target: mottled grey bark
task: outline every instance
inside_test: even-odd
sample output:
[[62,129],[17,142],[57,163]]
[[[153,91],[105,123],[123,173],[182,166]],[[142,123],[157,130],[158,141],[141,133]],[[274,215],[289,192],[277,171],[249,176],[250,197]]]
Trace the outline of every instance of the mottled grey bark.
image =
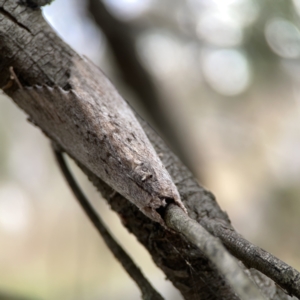
[[[152,171],[152,160],[143,171],[142,166],[131,159],[121,158],[120,174],[116,174],[112,166],[118,167],[118,157],[109,157],[116,152],[123,157],[125,149],[116,149],[114,143],[119,139],[122,128],[113,123],[114,116],[108,123],[107,131],[114,132],[107,143],[103,133],[99,133],[100,120],[96,118],[100,108],[96,102],[89,101],[90,97],[102,97],[107,92],[105,83],[100,89],[97,85],[100,73],[88,63],[82,66],[83,61],[79,56],[60,40],[44,20],[38,10],[27,9],[16,1],[0,1],[0,87],[23,109],[29,114],[32,122],[36,124],[52,139],[73,158],[109,202],[111,206],[120,216],[124,224],[148,250],[156,264],[164,271],[166,275],[181,292],[186,299],[238,299],[223,276],[205,254],[179,234],[165,229],[163,221],[156,215],[157,209],[160,216],[164,216],[164,208],[169,201],[181,205],[181,199],[191,217],[223,239],[224,244],[234,245],[232,253],[244,252],[242,256],[250,267],[251,260],[264,261],[264,257],[247,259],[253,254],[236,240],[228,239],[223,230],[233,230],[226,214],[221,210],[212,194],[201,187],[184,166],[169,150],[151,128],[141,120],[142,126],[171,176],[171,181],[151,149],[150,155],[160,172]],[[293,273],[289,280],[284,280],[283,285],[289,292],[299,296],[299,277],[295,270],[287,266]],[[274,298],[267,288],[262,289],[269,299],[289,299],[283,292],[279,297],[280,289],[275,288]],[[138,125],[134,124],[142,139],[138,138],[136,144],[147,152],[148,144],[144,139],[144,135]],[[9,70],[11,66],[24,89],[21,89],[11,77]],[[278,259],[278,265],[270,266],[270,277],[274,278],[272,268],[277,270],[281,263]],[[119,185],[113,180],[109,180],[110,176],[115,176],[123,180]],[[108,184],[112,185],[119,192],[126,195],[132,203],[128,202],[125,197],[113,190]],[[159,185],[164,181],[171,184],[165,189]],[[127,154],[136,152],[125,147]],[[172,184],[172,180],[176,185],[181,198]],[[149,191],[154,193],[154,197],[148,197]],[[82,67],[86,78],[81,78]],[[95,123],[86,123],[91,118]],[[151,182],[154,174],[157,181]],[[277,283],[282,284],[277,275]],[[260,262],[255,266],[260,269]],[[156,198],[153,204],[151,198]],[[260,282],[265,281],[261,276]],[[127,170],[130,176],[126,177]],[[104,183],[101,177],[109,184]],[[218,230],[213,229],[216,225]],[[108,96],[107,101],[111,100]]]

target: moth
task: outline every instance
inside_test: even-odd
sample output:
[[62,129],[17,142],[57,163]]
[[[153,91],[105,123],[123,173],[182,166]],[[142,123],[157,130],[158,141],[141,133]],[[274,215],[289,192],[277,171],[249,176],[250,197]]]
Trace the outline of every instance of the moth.
[[116,191],[121,194],[133,203],[146,215],[154,221],[164,224],[161,214],[168,203],[176,204],[187,212],[181,200],[177,189],[168,173],[126,101],[122,98],[102,71],[86,59],[74,56],[68,84],[65,89],[55,85],[51,87],[46,85],[25,87],[14,92],[13,98],[30,116],[33,121],[53,140],[65,151],[88,168]]

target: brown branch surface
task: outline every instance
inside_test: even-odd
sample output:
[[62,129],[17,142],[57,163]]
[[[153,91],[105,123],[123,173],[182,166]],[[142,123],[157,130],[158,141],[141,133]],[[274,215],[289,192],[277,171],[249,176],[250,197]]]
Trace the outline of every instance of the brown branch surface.
[[156,265],[163,270],[167,277],[182,294],[184,298],[189,300],[208,299],[227,299],[237,300],[239,299],[231,289],[227,283],[211,261],[191,243],[181,236],[174,232],[168,231],[158,223],[152,221],[143,214],[134,205],[128,205],[128,201],[119,194],[113,193],[113,190],[92,173],[83,166],[79,165],[82,170],[86,173],[91,181],[108,201],[112,209],[117,212],[124,226],[132,233],[136,236],[140,243],[144,245],[151,255]]
[[[191,220],[183,210],[174,204],[169,204],[163,217],[168,227],[182,234],[192,243],[207,255],[207,256],[217,267],[234,289],[241,299],[257,299],[255,300],[264,299],[257,289],[246,275],[232,256],[228,254],[224,247],[218,239],[210,235],[200,224],[193,220]],[[54,145],[54,152],[59,166],[64,176],[82,208],[104,240],[106,244],[117,259],[121,263],[128,274],[138,285],[142,293],[143,299],[153,300],[162,298],[153,288],[128,255],[114,239],[104,225],[102,221],[80,189],[69,170],[60,150],[56,150]]]
[[[60,95],[72,93],[72,89],[78,83],[75,79],[81,78],[80,69],[75,63],[82,63],[81,59],[66,45],[61,41],[43,19],[39,11],[34,11],[19,5],[17,1],[6,1],[0,0],[0,87],[9,86],[10,78],[9,67],[12,66],[21,84],[26,87],[29,96],[23,95],[15,84],[5,91],[14,101],[30,115],[32,122],[37,124],[44,132],[72,156],[110,204],[113,209],[118,212],[125,225],[148,250],[156,264],[161,268],[186,299],[238,299],[222,275],[205,255],[181,236],[173,232],[167,231],[159,224],[149,219],[138,209],[118,193],[111,197],[113,190],[99,178],[101,172],[96,168],[102,168],[102,173],[106,173],[103,163],[98,155],[99,160],[96,165],[94,159],[103,143],[99,140],[98,123],[93,126],[86,123],[86,119],[76,119],[67,120],[74,112],[74,106],[81,112],[81,116],[95,116],[95,106],[89,104],[89,100],[74,104],[73,99]],[[149,126],[142,122],[144,129],[156,150],[162,157],[163,162],[180,192],[180,196],[191,217],[201,223],[209,230],[211,222],[215,221],[222,231],[222,227],[233,230],[226,214],[221,211],[212,194],[201,187],[193,178],[191,174],[169,150]],[[99,74],[91,67],[90,72],[85,72],[86,79],[82,84],[82,90],[76,90],[76,98],[89,99],[89,94],[96,90],[99,98],[106,92],[105,85],[99,92],[99,87],[90,85],[86,80],[91,79]],[[142,173],[136,172],[133,177],[135,182],[139,182],[142,186],[129,184],[133,189],[140,192],[147,191],[148,187],[140,183],[149,172]],[[69,100],[69,106],[63,106],[61,111],[54,109],[57,101]],[[294,290],[299,291],[299,286],[284,286],[291,294]],[[236,243],[238,251],[244,251],[238,240],[232,243]],[[284,294],[278,299],[289,299]],[[289,284],[298,284],[297,281],[290,281]],[[40,97],[41,92],[49,96]],[[163,201],[168,199],[165,194]],[[72,134],[68,136],[70,128]],[[61,136],[58,132],[65,132]],[[127,178],[126,183],[132,180]],[[281,284],[280,280],[276,283]]]

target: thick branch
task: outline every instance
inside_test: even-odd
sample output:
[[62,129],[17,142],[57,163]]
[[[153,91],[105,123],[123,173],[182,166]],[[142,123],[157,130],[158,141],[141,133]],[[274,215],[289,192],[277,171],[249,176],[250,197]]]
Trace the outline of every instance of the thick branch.
[[[264,299],[257,289],[239,266],[236,260],[228,254],[223,245],[217,239],[212,236],[198,223],[189,218],[185,212],[174,204],[170,204],[167,208],[164,217],[167,226],[184,235],[188,240],[199,248],[217,267],[229,282],[240,298],[245,300],[249,299]],[[163,299],[153,288],[143,275],[139,268],[137,268],[133,261],[117,242],[114,239],[104,225],[102,221],[82,192],[79,188],[68,168],[62,154],[59,150],[54,150],[55,155],[59,166],[75,196],[82,208],[98,231],[111,251],[127,272],[137,284],[142,292],[143,299]]]
[[151,255],[157,266],[163,270],[167,277],[180,291],[186,300],[211,299],[237,300],[239,299],[209,259],[191,243],[181,236],[174,232],[166,231],[165,228],[145,217],[135,206],[129,205],[127,200],[119,194],[114,194],[113,190],[83,166],[79,165],[82,170],[87,174],[89,178],[102,194],[108,201],[113,210],[117,212],[126,228],[137,237],[140,243],[144,245]]
[[207,191],[198,184],[191,173],[178,159],[175,155],[171,153],[165,144],[146,123],[145,121],[138,117],[140,122],[157,152],[161,154],[161,159],[166,166],[174,181],[177,187],[190,216],[202,225],[209,232],[220,239],[230,252],[244,263],[247,267],[256,269],[269,277],[290,294],[300,298],[300,275],[298,271],[267,252],[252,244],[235,231],[231,224],[227,216],[219,207],[213,194]]

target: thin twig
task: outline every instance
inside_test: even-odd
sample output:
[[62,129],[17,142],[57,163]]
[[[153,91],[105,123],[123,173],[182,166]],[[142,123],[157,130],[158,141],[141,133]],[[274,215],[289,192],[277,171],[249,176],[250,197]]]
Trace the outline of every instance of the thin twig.
[[116,258],[122,265],[128,274],[136,283],[139,287],[142,293],[142,298],[145,300],[163,300],[163,298],[152,286],[144,276],[140,269],[137,267],[131,258],[116,241],[106,227],[101,219],[80,189],[69,170],[61,151],[57,150],[53,147],[55,156],[58,164],[64,176],[76,198],[84,211],[102,237],[108,247],[113,254]]
[[253,282],[242,270],[235,258],[230,255],[220,241],[209,233],[198,223],[189,217],[176,205],[170,204],[166,210],[164,219],[168,227],[184,235],[188,240],[199,248],[215,265],[224,277],[226,281],[230,284],[232,288],[242,300],[250,300],[257,299],[255,300],[265,299]]
[[216,221],[209,220],[209,224],[204,222],[203,221],[203,226],[211,228],[209,230],[214,236],[219,237],[225,246],[231,253],[245,264],[249,268],[254,268],[270,278],[290,294],[300,298],[300,273],[295,269],[271,254],[250,242],[245,239],[235,231],[225,226]]

